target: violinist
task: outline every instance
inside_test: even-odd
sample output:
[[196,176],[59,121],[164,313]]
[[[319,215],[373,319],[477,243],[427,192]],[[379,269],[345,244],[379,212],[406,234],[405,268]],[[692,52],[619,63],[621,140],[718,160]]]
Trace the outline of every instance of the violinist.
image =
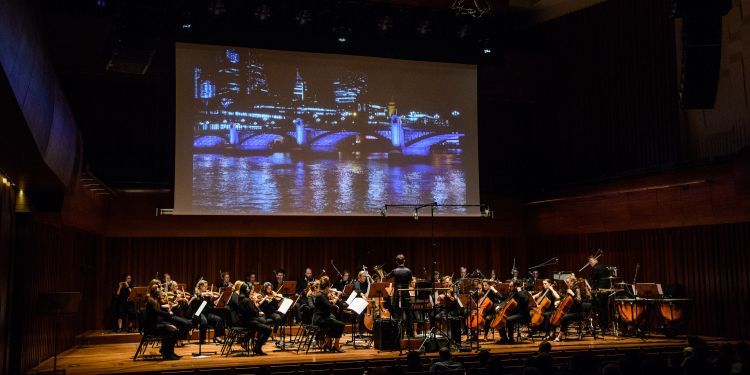
[[144,333],[161,336],[162,342],[160,351],[164,359],[169,360],[179,360],[181,357],[175,354],[174,349],[178,334],[178,329],[168,321],[171,314],[160,309],[159,305],[160,295],[159,286],[152,284],[149,288],[149,294],[147,298],[146,306],[144,312]]
[[[555,290],[554,283],[549,279],[544,279],[542,282],[542,290],[531,296],[536,302],[538,306],[541,302],[542,298],[545,297],[549,299],[552,304],[551,306],[555,306],[559,303],[560,297],[559,293]],[[550,316],[554,313],[554,309],[551,308],[543,313],[544,319],[542,327],[545,331],[545,335],[544,340],[548,340],[551,339],[550,334],[551,326],[549,322]]]
[[281,286],[283,286],[285,279],[285,270],[283,269],[277,269],[279,270],[275,270],[275,279],[271,281],[272,287],[275,290],[279,290]]
[[297,285],[297,294],[299,294],[306,289],[307,289],[307,284],[310,282],[314,281],[314,278],[312,269],[308,267],[305,271],[304,275],[298,280]]
[[233,285],[230,274],[226,271],[221,273],[221,280],[220,285],[221,289],[226,288],[231,288]]
[[[262,350],[262,346],[264,345],[271,333],[271,327],[266,324],[258,305],[259,299],[246,283],[237,280],[233,285],[233,292],[227,304],[229,308],[233,318],[239,326],[246,328],[256,334],[255,344],[251,351],[257,355],[267,355]],[[247,346],[243,347],[247,350]]]
[[568,326],[570,321],[582,318],[582,299],[581,292],[577,284],[577,279],[573,276],[569,276],[565,281],[567,287],[566,294],[573,296],[573,304],[569,309],[562,317],[559,324],[560,328],[560,331],[558,335],[554,340],[556,343],[565,339]]
[[[499,292],[494,287],[488,280],[483,280],[480,285],[480,286],[476,292],[472,297],[479,307],[482,297],[489,299],[492,303],[493,306],[497,305],[501,300]],[[494,318],[495,314],[494,308],[490,308],[484,311],[484,323],[483,327],[484,339],[486,342],[489,330],[491,327],[491,323]]]
[[192,317],[199,308],[203,301],[207,302],[206,307],[201,311],[200,318],[200,333],[199,337],[200,343],[204,343],[208,326],[214,327],[214,343],[223,343],[224,329],[224,320],[214,312],[215,301],[219,299],[219,294],[213,291],[209,291],[207,280],[200,279],[196,285],[194,293],[189,302],[190,307],[189,312]]
[[273,333],[276,334],[281,323],[282,317],[277,311],[280,305],[280,302],[283,298],[283,296],[274,291],[273,286],[270,282],[263,283],[262,292],[262,300],[260,304],[260,309],[264,312],[266,321],[273,323]]
[[170,315],[168,321],[178,328],[178,339],[181,340],[187,339],[188,333],[192,328],[192,324],[191,320],[184,317],[184,313],[183,307],[187,308],[187,301],[177,291],[177,283],[170,280],[171,282],[167,284],[173,287],[171,291],[160,293],[160,306],[162,310],[167,311]]
[[394,297],[391,302],[394,311],[398,312],[401,323],[406,325],[406,332],[409,337],[414,337],[413,322],[413,314],[410,301],[408,287],[413,277],[412,271],[404,265],[406,260],[403,254],[396,255],[396,262],[397,266],[386,275],[385,279],[394,278],[394,287],[398,290],[394,293]]
[[[510,280],[510,290],[511,292],[509,297],[515,300],[517,304],[517,308],[513,314],[507,317],[506,322],[506,326],[500,329],[501,339],[495,343],[499,344],[513,344],[515,342],[513,337],[518,324],[524,324],[529,323],[530,319],[529,308],[529,298],[531,297],[528,292],[521,287],[521,282],[517,280]],[[502,306],[497,306],[496,312],[500,310]]]
[[350,274],[348,270],[344,270],[342,273],[341,279],[337,281],[332,286],[338,290],[343,291],[346,287],[347,285],[351,284],[353,280],[350,279]]
[[458,319],[461,315],[461,311],[459,303],[451,276],[444,276],[441,280],[441,288],[448,289],[436,291],[437,296],[436,301],[436,305],[431,318],[431,323],[434,327],[438,322],[447,322],[450,333],[450,338],[458,344],[461,342],[461,331],[462,327],[461,323]]
[[320,280],[320,290],[315,294],[314,301],[314,306],[315,310],[313,316],[312,322],[320,328],[325,337],[325,342],[324,349],[333,352],[343,352],[339,341],[342,335],[345,326],[344,323],[336,319],[333,314],[336,308],[334,307],[338,299],[335,293],[330,293],[330,280],[327,276],[323,276]]
[[128,324],[128,328],[130,328],[135,320],[135,309],[131,300],[129,301],[130,294],[133,286],[132,282],[132,278],[130,274],[125,274],[122,279],[118,284],[114,299],[114,303],[117,319],[117,327],[115,332],[119,333],[123,331],[123,319],[127,320]]
[[173,284],[176,285],[177,283],[173,280],[172,279],[170,274],[168,273],[164,273],[163,277],[164,281],[162,285],[162,289],[165,291],[169,291],[172,290]]

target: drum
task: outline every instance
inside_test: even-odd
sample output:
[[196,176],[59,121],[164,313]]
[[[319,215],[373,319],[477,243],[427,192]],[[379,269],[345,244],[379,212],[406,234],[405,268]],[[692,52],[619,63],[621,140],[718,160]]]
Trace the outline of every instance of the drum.
[[686,311],[690,300],[685,298],[665,298],[658,301],[658,310],[662,319],[663,319],[665,325],[670,326],[675,325],[683,321],[686,316]]
[[400,348],[400,328],[397,320],[385,319],[376,319],[374,326],[373,335],[374,347],[379,350],[396,350]]
[[644,301],[640,301],[634,298],[619,298],[614,300],[615,305],[615,309],[621,321],[628,324],[639,323],[646,317],[646,313],[648,309],[648,305]]

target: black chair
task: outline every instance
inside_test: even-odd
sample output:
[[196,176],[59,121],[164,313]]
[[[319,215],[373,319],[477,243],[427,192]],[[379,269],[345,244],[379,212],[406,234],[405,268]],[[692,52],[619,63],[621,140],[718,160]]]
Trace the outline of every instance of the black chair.
[[156,347],[161,345],[162,337],[158,335],[146,332],[143,327],[144,316],[145,314],[145,309],[140,309],[137,315],[139,331],[141,335],[141,339],[133,358],[134,362],[139,357],[146,358],[159,357],[162,355],[151,355],[147,356],[145,353],[149,346]]
[[231,324],[227,325],[224,342],[221,349],[221,353],[227,358],[232,352],[232,348],[235,343],[239,343],[247,354],[250,355],[250,350],[255,332],[251,331],[249,328],[241,326],[239,323],[238,313],[227,306],[229,310],[229,316]]

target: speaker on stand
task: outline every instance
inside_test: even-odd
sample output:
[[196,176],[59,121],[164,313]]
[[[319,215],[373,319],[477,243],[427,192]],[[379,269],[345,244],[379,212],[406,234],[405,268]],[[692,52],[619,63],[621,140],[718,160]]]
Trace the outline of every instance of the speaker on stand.
[[731,0],[674,0],[673,5],[673,18],[682,18],[682,66],[679,90],[680,106],[684,109],[710,109],[714,107],[718,85],[720,69],[722,30],[722,18],[731,8]]

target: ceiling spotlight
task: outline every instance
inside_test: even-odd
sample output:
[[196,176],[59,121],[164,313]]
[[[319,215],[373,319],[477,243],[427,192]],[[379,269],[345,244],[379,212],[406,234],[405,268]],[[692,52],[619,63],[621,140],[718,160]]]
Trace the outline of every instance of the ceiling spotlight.
[[480,213],[481,211],[481,216],[487,218],[494,218],[494,212],[490,210],[489,206],[485,205],[484,204],[481,208]]
[[345,43],[347,42],[347,38],[344,36],[339,36],[337,39],[337,41],[341,43]]
[[254,14],[256,18],[257,19],[262,22],[267,20],[271,18],[272,12],[271,7],[265,4],[261,4],[258,8],[257,7]]
[[492,53],[492,49],[489,47],[484,47],[482,51],[484,53],[482,54],[488,55]]
[[345,44],[351,41],[352,28],[347,26],[339,26],[334,29],[335,40],[340,44]]
[[421,35],[421,36],[425,36],[427,34],[431,31],[431,22],[428,20],[423,20],[417,27],[417,33]]
[[308,25],[312,20],[312,14],[310,10],[305,9],[300,11],[296,13],[295,19],[298,25],[303,26]]
[[391,17],[389,16],[383,16],[378,22],[377,26],[377,30],[380,32],[384,33],[388,32],[392,29],[393,25],[393,21]]

